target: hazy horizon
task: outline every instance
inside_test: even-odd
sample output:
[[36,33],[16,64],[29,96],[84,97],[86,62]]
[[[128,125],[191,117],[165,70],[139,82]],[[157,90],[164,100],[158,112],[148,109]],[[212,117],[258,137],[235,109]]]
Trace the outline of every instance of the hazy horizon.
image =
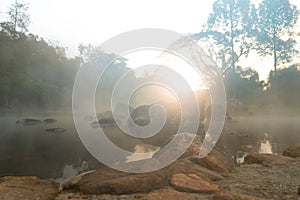
[[[201,1],[192,0],[188,2],[152,1],[147,3],[136,0],[129,3],[121,1],[95,1],[91,0],[83,2],[65,1],[60,1],[56,0],[48,2],[35,0],[21,0],[17,2],[28,4],[31,21],[29,28],[30,33],[36,34],[55,45],[65,47],[67,56],[72,57],[78,55],[77,49],[79,44],[89,44],[98,45],[110,38],[121,33],[135,29],[146,28],[160,28],[172,30],[185,35],[191,33],[201,32],[201,28],[206,21],[208,16],[212,9],[212,4],[215,0]],[[270,71],[273,69],[272,57],[258,57],[256,53],[251,52],[248,58],[241,57],[239,64],[243,67],[251,67],[258,71],[261,80],[267,79]],[[7,20],[7,12],[10,5],[16,1],[13,0],[3,0],[0,6],[0,19]],[[300,8],[300,1],[296,0],[290,0],[290,2]],[[300,63],[300,56],[295,56],[293,63]],[[300,33],[300,21],[298,21],[295,31]],[[300,39],[298,38],[298,45],[295,47],[300,51]],[[261,0],[251,0],[257,4]]]

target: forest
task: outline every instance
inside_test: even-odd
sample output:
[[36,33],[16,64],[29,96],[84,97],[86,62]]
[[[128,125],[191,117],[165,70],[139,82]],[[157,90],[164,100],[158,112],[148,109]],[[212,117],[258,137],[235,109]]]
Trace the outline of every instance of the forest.
[[[213,5],[212,13],[208,17],[207,22],[203,27],[199,27],[199,33],[187,35],[210,46],[209,53],[212,58],[220,67],[226,89],[228,99],[237,99],[246,105],[258,107],[267,106],[290,108],[300,107],[300,64],[292,62],[298,53],[296,48],[298,33],[294,31],[299,15],[298,9],[287,0],[264,0],[258,5],[254,5],[248,0],[231,1],[227,0],[216,0]],[[69,110],[71,106],[72,89],[77,70],[84,64],[91,63],[97,64],[97,57],[104,56],[108,58],[112,55],[102,51],[100,47],[89,44],[83,44],[78,47],[78,55],[74,57],[66,57],[65,48],[53,44],[45,39],[33,34],[28,31],[30,17],[27,11],[29,5],[16,2],[11,6],[6,14],[9,20],[0,22],[0,106],[2,110],[29,109],[62,110]],[[250,52],[256,52],[260,57],[269,56],[273,57],[274,63],[274,69],[269,73],[268,80],[259,80],[259,73],[252,68],[245,68],[239,65],[240,58],[248,56]],[[125,58],[121,60],[110,69],[104,88],[108,90],[120,76],[128,70]]]

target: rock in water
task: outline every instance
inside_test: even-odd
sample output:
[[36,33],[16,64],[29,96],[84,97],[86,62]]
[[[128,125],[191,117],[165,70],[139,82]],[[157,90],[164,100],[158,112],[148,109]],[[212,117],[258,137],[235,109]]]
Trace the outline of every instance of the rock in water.
[[94,121],[90,123],[90,126],[93,128],[97,128],[101,127],[98,121]]
[[295,145],[286,149],[285,151],[284,149],[283,155],[286,156],[294,158],[299,157],[300,157],[300,144],[296,145]]
[[17,124],[32,125],[36,125],[41,123],[41,120],[34,119],[30,118],[24,118],[26,119],[17,120],[16,123]]
[[49,128],[44,131],[55,133],[60,133],[68,131],[66,130],[68,129],[60,128]]
[[43,122],[49,124],[58,122],[57,121],[57,120],[52,118],[48,118],[44,120],[43,121]]

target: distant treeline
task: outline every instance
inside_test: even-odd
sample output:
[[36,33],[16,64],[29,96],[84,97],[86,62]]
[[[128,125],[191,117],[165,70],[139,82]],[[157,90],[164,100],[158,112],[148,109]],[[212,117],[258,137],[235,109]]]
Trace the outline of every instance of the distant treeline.
[[227,98],[233,98],[237,99],[241,101],[247,105],[254,105],[260,107],[268,107],[270,106],[274,108],[278,107],[285,108],[296,108],[300,106],[300,64],[294,64],[290,66],[285,68],[281,68],[276,71],[271,71],[267,80],[263,81],[259,81],[259,77],[257,72],[249,68],[243,69],[240,67],[238,67],[234,70],[229,70],[224,78],[224,83],[226,88]]
[[44,40],[34,35],[21,33],[11,34],[2,28],[0,34],[0,106],[9,108],[22,107],[30,107],[49,108],[65,106],[70,103],[70,99],[72,84],[77,70],[79,66],[79,61],[77,58],[73,59],[66,58],[63,48],[57,47],[53,47]]
[[[74,58],[67,58],[65,54],[65,49],[57,46],[53,46],[37,36],[31,34],[27,34],[19,32],[15,34],[10,34],[2,27],[0,34],[0,107],[11,108],[26,108],[57,109],[61,108],[70,109],[71,107],[73,85],[77,71],[81,65],[91,64],[101,66],[101,61],[96,58],[110,58],[114,55],[103,53],[98,47],[90,46],[79,46],[80,55]],[[127,71],[125,60],[119,60],[119,62],[111,67],[105,74],[106,78],[102,80],[100,89],[105,93],[113,89],[112,87],[121,75]]]
[[[10,7],[9,13],[9,21],[0,22],[0,108],[21,108],[29,109],[33,108],[42,109],[70,109],[71,107],[73,85],[77,71],[82,65],[94,65],[102,67],[103,59],[112,59],[114,55],[103,52],[100,47],[89,45],[80,45],[78,49],[80,54],[72,59],[65,56],[65,48],[53,45],[38,36],[28,33],[27,28],[29,22],[29,18],[26,5],[17,2]],[[285,68],[276,69],[276,63],[274,71],[270,72],[268,80],[264,81],[259,81],[259,76],[257,72],[249,68],[244,69],[238,66],[236,61],[232,59],[232,63],[227,64],[223,58],[222,67],[224,74],[224,81],[226,88],[227,98],[240,100],[247,105],[266,106],[270,105],[290,107],[300,106],[300,76],[299,65],[295,64]],[[99,94],[96,98],[100,100],[100,104],[107,106],[110,104],[110,98],[113,87],[122,75],[130,70],[126,67],[126,60],[122,58],[118,58],[106,72],[104,79],[101,80],[98,88]],[[219,12],[226,13],[228,11],[216,8],[225,8],[227,4],[235,6],[225,0],[217,0],[214,5],[214,9],[215,15],[211,15],[208,25],[212,22],[224,22],[216,19],[223,19],[221,14],[217,15]],[[291,19],[288,27],[292,26],[298,16],[298,10],[289,4],[286,7],[293,11],[290,17]],[[213,26],[207,26],[209,29],[200,36],[211,37],[211,34],[216,34],[218,30],[210,30]],[[221,59],[226,55],[233,58],[236,53],[232,51],[221,52]],[[295,53],[293,49],[294,39],[291,46],[281,51],[282,55],[286,52]],[[237,4],[238,6],[247,5],[247,12],[254,10],[254,6],[250,5],[248,0],[244,0],[248,4]],[[259,9],[271,7],[265,2],[273,3],[269,0],[264,0]],[[233,44],[226,43],[225,48],[220,48],[234,50]],[[236,21],[243,19],[243,12],[240,12],[240,16],[236,16]],[[137,79],[133,73],[130,78],[134,84]],[[217,28],[224,27],[234,19],[230,18],[229,22],[217,27]],[[234,41],[233,36],[230,41]],[[277,56],[276,51],[273,56]],[[223,65],[230,66],[224,68]],[[221,43],[217,41],[220,47]]]

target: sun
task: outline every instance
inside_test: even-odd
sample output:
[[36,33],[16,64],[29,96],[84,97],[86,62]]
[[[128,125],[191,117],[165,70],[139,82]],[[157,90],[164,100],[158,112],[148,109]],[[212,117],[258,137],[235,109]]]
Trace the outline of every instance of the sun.
[[189,63],[185,60],[180,57],[170,53],[162,52],[161,50],[145,49],[134,51],[124,56],[127,60],[127,67],[134,69],[146,65],[157,65],[156,70],[144,70],[143,73],[139,73],[134,74],[138,77],[144,77],[148,75],[152,75],[156,73],[160,73],[160,66],[168,67],[175,71],[183,77],[189,85],[193,91],[199,90],[202,84],[202,78],[197,70]]

